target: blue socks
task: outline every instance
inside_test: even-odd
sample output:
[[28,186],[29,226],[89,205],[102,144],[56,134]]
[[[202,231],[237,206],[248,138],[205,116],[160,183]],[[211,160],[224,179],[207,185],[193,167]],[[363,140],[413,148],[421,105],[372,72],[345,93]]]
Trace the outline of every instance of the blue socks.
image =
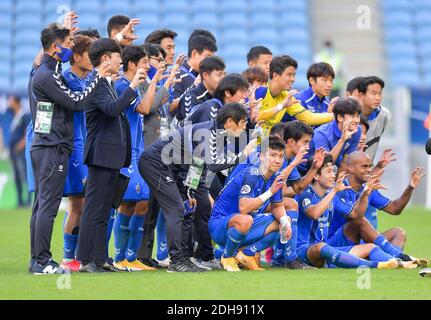
[[272,265],[277,266],[282,266],[284,262],[285,257],[286,245],[290,244],[289,243],[283,244],[279,241],[281,240],[279,238],[274,247],[274,253],[272,257]]
[[129,229],[129,223],[132,218],[119,212],[118,213],[113,225],[114,236],[115,254],[115,262],[119,262],[124,260],[126,258],[125,255],[128,246],[130,230]]
[[227,238],[224,250],[223,257],[227,258],[232,257],[233,257],[235,252],[240,246],[246,237],[247,234],[243,234],[241,233],[233,227],[230,227],[227,233]]
[[162,210],[160,210],[158,217],[156,228],[157,238],[157,254],[156,256],[159,261],[165,260],[168,256],[167,236],[166,233],[166,225]]
[[398,247],[393,245],[382,235],[380,235],[375,239],[374,244],[381,248],[383,251],[397,258],[402,254],[402,249]]
[[378,262],[365,260],[348,253],[338,250],[328,245],[321,248],[320,253],[321,258],[325,259],[329,263],[331,263],[339,267],[344,268],[356,268],[360,266],[366,266],[370,268],[377,268]]
[[369,255],[369,260],[373,261],[382,262],[388,261],[394,258],[393,257],[393,256],[385,252],[379,247],[374,247],[376,248],[372,249]]
[[78,239],[78,234],[68,234],[64,233],[64,256],[63,254],[64,259],[73,260],[75,259],[75,255]]
[[218,248],[214,248],[214,253],[213,251],[214,257],[218,260],[220,260],[222,256],[224,251],[224,247],[220,246]]
[[129,225],[129,236],[126,254],[126,259],[130,262],[134,262],[137,258],[137,252],[141,246],[141,242],[143,235],[144,216],[133,215],[130,220]]
[[285,254],[284,261],[286,262],[290,262],[295,260],[298,258],[296,249],[297,245],[297,235],[298,227],[297,229],[298,216],[298,212],[296,211],[289,211],[285,213],[291,218],[291,224],[292,234],[291,238],[286,244],[286,248],[284,254]]
[[263,236],[264,237],[247,247],[243,250],[243,253],[248,256],[253,256],[257,253],[261,251],[274,245],[277,240],[278,238],[279,240],[279,231],[275,231]]

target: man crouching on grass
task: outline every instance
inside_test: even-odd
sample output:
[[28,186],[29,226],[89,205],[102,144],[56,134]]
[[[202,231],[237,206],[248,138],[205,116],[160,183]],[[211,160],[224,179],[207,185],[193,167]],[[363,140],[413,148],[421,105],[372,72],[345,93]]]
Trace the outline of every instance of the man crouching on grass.
[[[286,177],[278,173],[284,161],[284,155],[285,143],[278,137],[270,136],[267,145],[263,145],[260,157],[260,161],[241,172],[228,182],[215,202],[209,222],[209,229],[212,239],[219,245],[224,247],[224,252],[220,262],[226,271],[234,272],[240,271],[238,263],[250,270],[261,270],[254,256],[261,251],[275,244],[280,236],[287,241],[291,236],[290,220],[286,214],[282,193],[282,188],[286,181]],[[269,209],[271,213],[264,213]]]

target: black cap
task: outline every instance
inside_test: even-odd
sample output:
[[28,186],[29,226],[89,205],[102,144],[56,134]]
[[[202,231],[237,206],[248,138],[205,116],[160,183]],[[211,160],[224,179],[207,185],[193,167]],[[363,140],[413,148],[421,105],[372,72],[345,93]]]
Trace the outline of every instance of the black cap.
[[425,148],[427,154],[430,155],[431,155],[431,138],[429,138],[426,143]]

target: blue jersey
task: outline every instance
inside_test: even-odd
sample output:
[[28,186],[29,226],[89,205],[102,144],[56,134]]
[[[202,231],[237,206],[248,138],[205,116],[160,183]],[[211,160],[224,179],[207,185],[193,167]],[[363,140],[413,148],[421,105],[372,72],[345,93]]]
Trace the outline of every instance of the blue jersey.
[[308,89],[302,91],[295,95],[295,98],[301,102],[302,106],[309,110],[309,111],[317,113],[322,113],[327,112],[330,102],[328,98],[326,97],[321,98],[316,95],[310,85]]
[[[74,144],[73,149],[72,156],[82,154],[84,151],[84,143],[86,134],[85,117],[84,111],[78,111],[74,113],[74,126],[73,124],[74,132]],[[86,78],[82,79],[71,71],[72,70],[68,69],[63,74],[65,81],[67,87],[72,91],[76,92],[80,92],[85,91],[86,87]]]
[[[337,230],[343,226],[346,222],[346,218],[352,211],[355,203],[360,196],[365,186],[362,186],[360,190],[356,191],[352,189],[345,190],[341,192],[337,193],[336,197],[337,203],[334,212],[333,218],[330,224],[330,236],[336,233]],[[368,207],[371,206],[380,210],[387,206],[391,201],[391,200],[382,195],[379,191],[375,190],[369,195],[368,202]],[[347,179],[343,181],[345,185],[350,185]]]
[[320,202],[330,191],[329,190],[321,197],[310,184],[297,198],[299,207],[298,216],[298,239],[297,245],[298,251],[320,242],[326,242],[328,239],[329,229],[329,225],[334,209],[334,202],[331,202],[329,206],[317,220],[314,220],[307,216],[305,212],[307,208]]
[[[132,148],[132,161],[138,159],[140,155],[144,150],[143,124],[143,115],[139,114],[136,110],[137,106],[140,104],[141,100],[140,94],[138,89],[134,89],[138,96],[127,109],[125,113],[128,119],[130,127],[131,134]],[[115,82],[115,88],[118,95],[119,96],[129,87],[131,82],[125,77],[121,77],[118,81]]]
[[[267,181],[262,174],[260,167],[260,162],[247,168],[238,174],[227,183],[216,200],[212,211],[211,218],[214,219],[239,213],[239,200],[242,198],[255,198],[268,191],[279,173],[273,174]],[[253,212],[249,214],[255,214],[264,212],[269,203],[278,203],[283,201],[282,190],[280,190]]]

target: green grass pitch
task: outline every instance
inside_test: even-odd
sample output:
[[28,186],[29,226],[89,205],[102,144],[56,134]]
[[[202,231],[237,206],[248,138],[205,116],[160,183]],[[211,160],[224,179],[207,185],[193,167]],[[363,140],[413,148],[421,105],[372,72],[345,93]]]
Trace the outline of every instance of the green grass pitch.
[[[318,270],[296,271],[280,269],[272,269],[262,272],[245,271],[233,274],[223,271],[215,271],[198,274],[170,274],[163,270],[153,272],[102,274],[91,275],[87,274],[72,274],[69,278],[58,276],[35,276],[28,273],[27,268],[29,257],[29,222],[30,210],[10,210],[0,212],[0,299],[182,299],[343,299],[431,299],[431,279],[419,277],[418,270],[371,270],[368,283],[364,274],[358,274],[357,270]],[[419,257],[431,258],[430,236],[431,232],[431,213],[421,208],[410,208],[398,217],[392,217],[380,212],[380,231],[399,225],[407,231],[408,237],[406,252]],[[61,226],[64,214],[59,214],[56,220],[52,244],[52,251],[56,260],[60,261],[62,257],[62,241]],[[369,284],[369,288],[359,289],[358,284]]]

